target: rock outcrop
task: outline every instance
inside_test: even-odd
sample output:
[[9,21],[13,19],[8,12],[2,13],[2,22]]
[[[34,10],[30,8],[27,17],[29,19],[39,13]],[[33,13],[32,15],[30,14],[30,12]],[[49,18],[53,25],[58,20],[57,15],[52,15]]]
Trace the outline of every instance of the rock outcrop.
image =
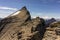
[[60,40],[60,22],[54,22],[50,24],[49,27],[46,28],[46,31],[42,40]]

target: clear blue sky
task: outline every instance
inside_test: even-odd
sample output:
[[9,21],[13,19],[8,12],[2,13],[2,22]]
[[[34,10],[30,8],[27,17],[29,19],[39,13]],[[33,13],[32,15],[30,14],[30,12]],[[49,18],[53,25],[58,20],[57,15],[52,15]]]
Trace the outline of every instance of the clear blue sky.
[[17,10],[23,8],[21,7],[26,6],[30,12],[30,13],[32,16],[33,17],[39,16],[45,18],[49,18],[53,17],[56,18],[60,18],[60,0],[0,0],[0,17],[4,17],[8,15],[9,15]]

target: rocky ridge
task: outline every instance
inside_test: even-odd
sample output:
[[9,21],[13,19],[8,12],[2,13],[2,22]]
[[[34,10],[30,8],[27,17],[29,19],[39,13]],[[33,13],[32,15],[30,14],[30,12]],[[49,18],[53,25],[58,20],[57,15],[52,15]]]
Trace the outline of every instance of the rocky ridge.
[[[50,23],[48,27],[46,27],[45,20],[42,18],[37,17],[33,19],[31,17],[30,12],[26,9],[28,8],[24,7],[20,10],[19,10],[5,18],[0,21],[0,40],[56,40],[60,40],[59,38],[60,36],[59,37],[60,33],[60,28],[59,30],[60,27],[58,28],[58,23],[59,25],[60,26],[60,23],[58,22],[56,22]],[[56,26],[53,25],[57,24]],[[51,39],[49,39],[49,38],[50,38]]]

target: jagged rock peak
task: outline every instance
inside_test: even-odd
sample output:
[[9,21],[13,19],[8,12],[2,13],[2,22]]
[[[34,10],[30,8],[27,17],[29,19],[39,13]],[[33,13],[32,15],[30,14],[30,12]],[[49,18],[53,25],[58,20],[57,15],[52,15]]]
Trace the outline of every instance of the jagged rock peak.
[[27,10],[26,6],[25,6],[20,9],[22,10]]
[[25,5],[24,7],[23,7],[19,10],[8,16],[9,17],[14,17],[21,18],[21,19],[29,17],[31,19],[30,13],[27,9]]

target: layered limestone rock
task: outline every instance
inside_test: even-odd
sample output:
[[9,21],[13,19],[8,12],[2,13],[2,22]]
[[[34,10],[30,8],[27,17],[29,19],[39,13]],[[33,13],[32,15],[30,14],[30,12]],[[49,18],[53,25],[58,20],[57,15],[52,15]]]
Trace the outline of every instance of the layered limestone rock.
[[60,40],[60,22],[54,22],[50,24],[49,27],[46,28],[46,31],[44,35],[43,40]]
[[[10,15],[10,16],[9,16],[3,19],[3,20],[1,20],[1,24],[0,24],[0,36],[1,38],[4,37],[4,35],[7,35],[7,36],[5,36],[6,37],[6,40],[7,40],[8,35],[11,35],[9,34],[10,32],[12,33],[16,31],[17,32],[18,29],[20,30],[19,27],[24,24],[23,23],[31,20],[30,14],[29,11],[26,9],[26,7],[24,7],[21,10],[18,10],[17,12],[14,12],[17,13],[17,15],[14,15],[12,14],[13,16]],[[4,40],[4,38],[0,40]],[[9,39],[8,40],[9,40]]]
[[[41,40],[43,36],[44,33],[43,32],[44,32],[44,29],[43,28],[44,28],[44,25],[43,24],[44,24],[44,20],[43,19],[41,19],[38,17],[34,19],[31,19],[31,17],[29,12],[26,7],[23,7],[21,10],[19,10],[16,12],[3,19],[3,20],[1,20],[1,22],[0,22],[0,40]],[[43,31],[42,31],[43,30]]]

